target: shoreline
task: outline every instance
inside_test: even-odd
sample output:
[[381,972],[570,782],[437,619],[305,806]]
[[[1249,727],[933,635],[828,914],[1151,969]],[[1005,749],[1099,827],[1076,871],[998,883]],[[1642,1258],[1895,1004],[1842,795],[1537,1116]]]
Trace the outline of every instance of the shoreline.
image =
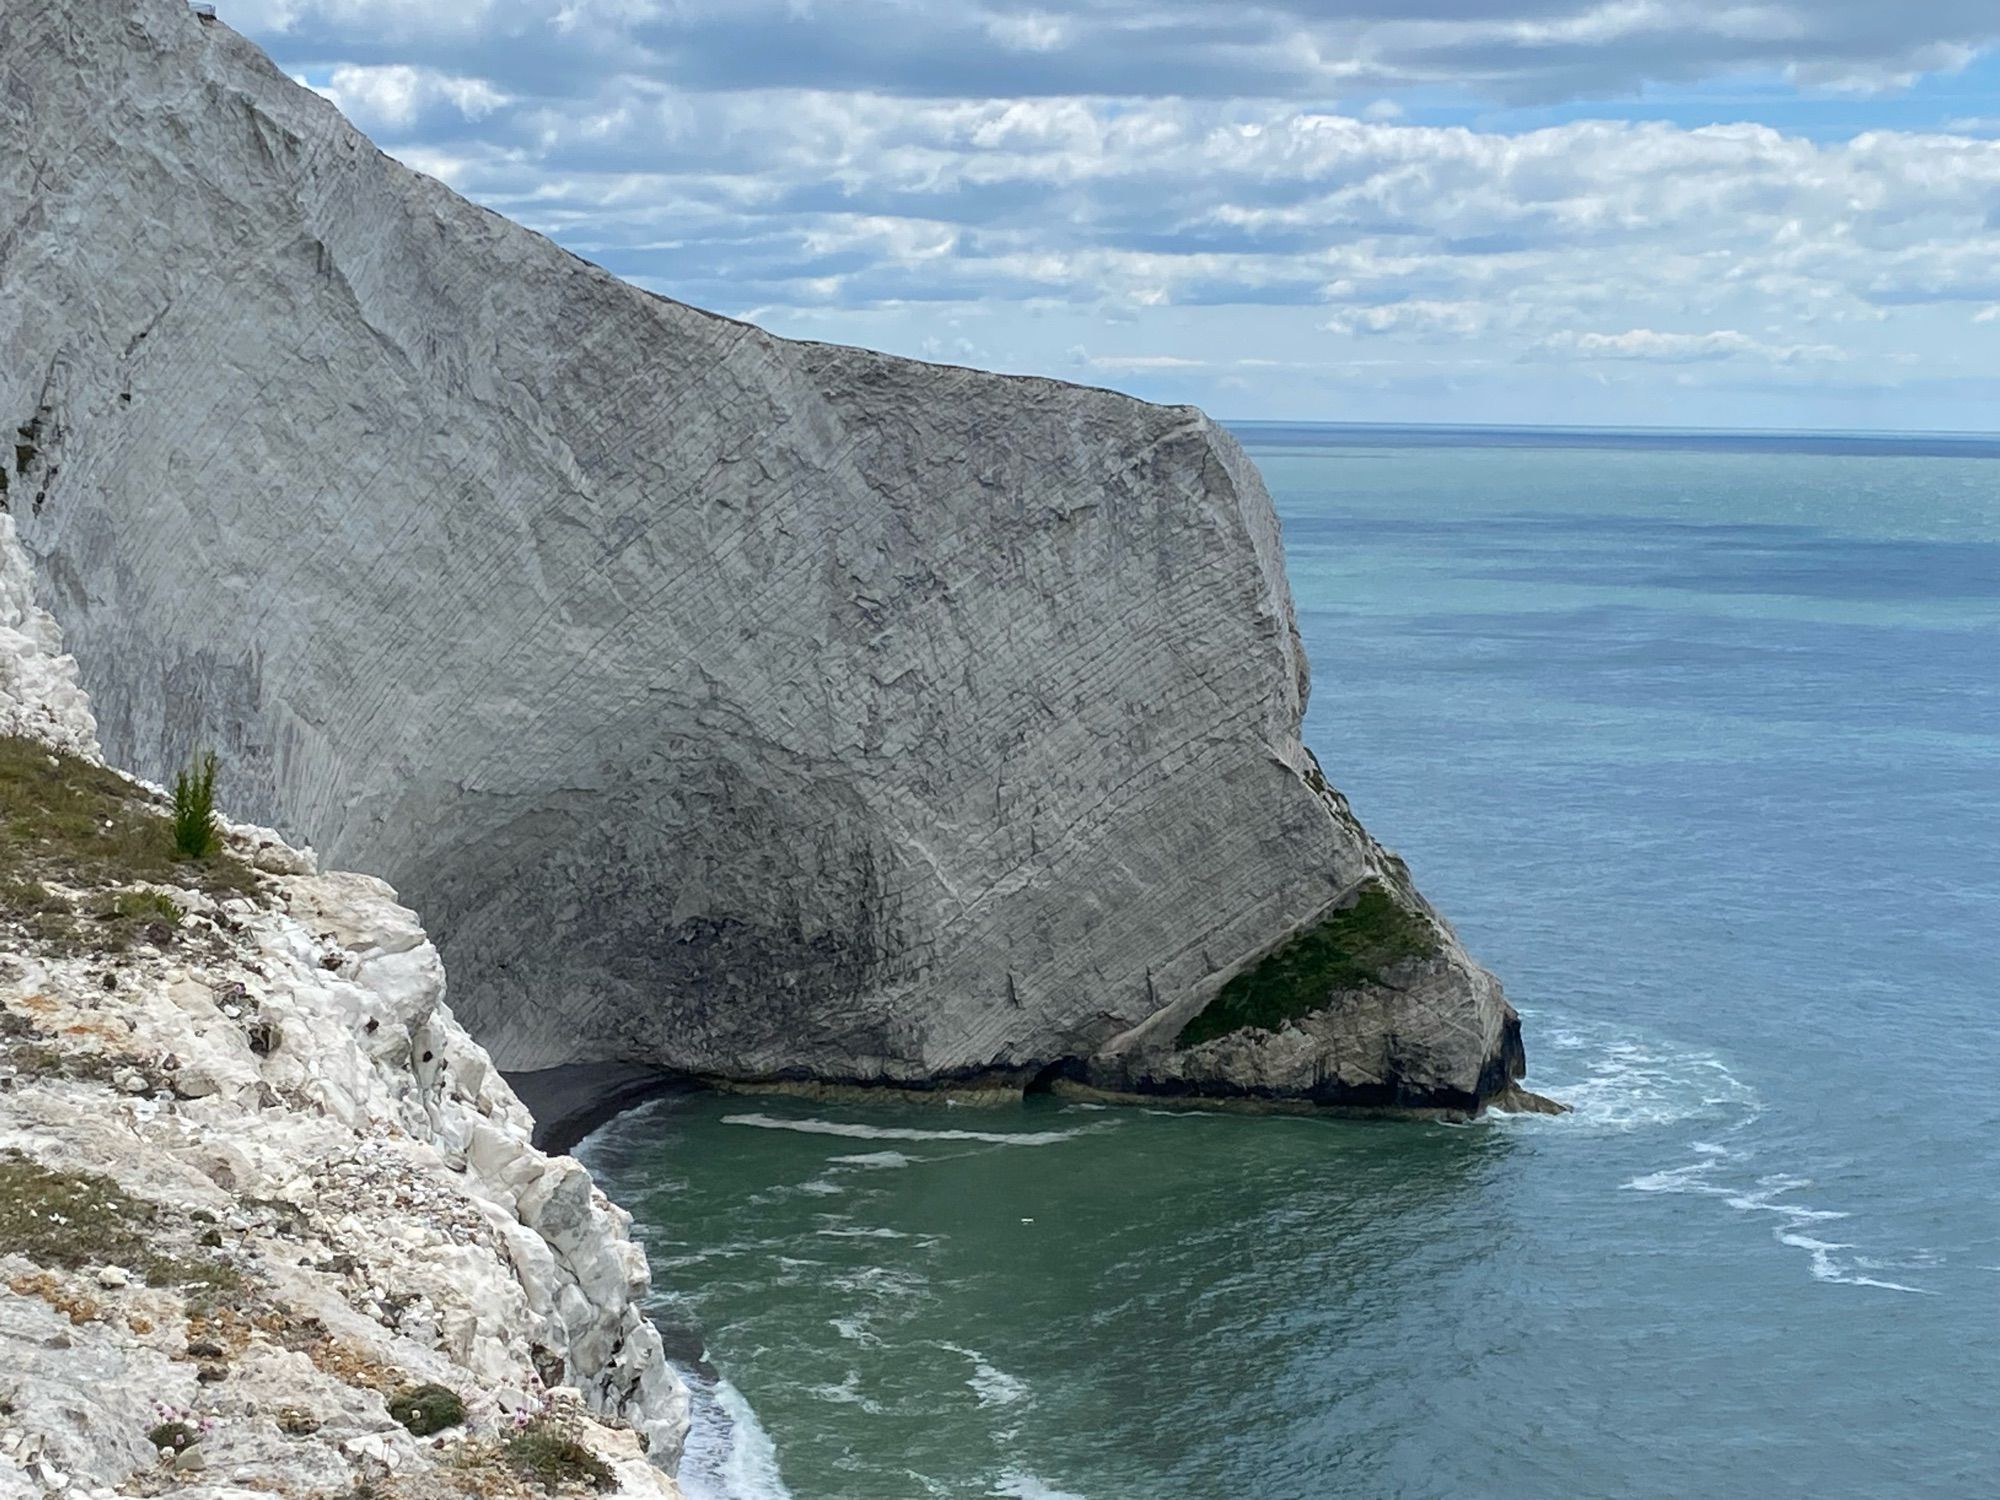
[[532,1144],[549,1155],[569,1155],[587,1135],[619,1115],[655,1096],[691,1086],[686,1078],[646,1064],[615,1062],[565,1064],[546,1069],[503,1073],[503,1077],[533,1117]]
[[[697,1090],[753,1096],[772,1096],[849,1103],[914,1102],[990,1108],[1023,1102],[1028,1092],[1016,1086],[918,1088],[891,1084],[836,1083],[800,1080],[738,1080],[685,1075],[643,1063],[578,1063],[503,1075],[535,1119],[533,1144],[551,1155],[570,1154],[590,1133],[633,1108],[664,1093]],[[1065,1099],[1108,1104],[1258,1114],[1318,1115],[1338,1119],[1466,1122],[1491,1109],[1506,1113],[1569,1114],[1569,1106],[1513,1083],[1471,1110],[1446,1107],[1340,1104],[1276,1097],[1183,1094],[1103,1089],[1059,1078],[1044,1090]]]

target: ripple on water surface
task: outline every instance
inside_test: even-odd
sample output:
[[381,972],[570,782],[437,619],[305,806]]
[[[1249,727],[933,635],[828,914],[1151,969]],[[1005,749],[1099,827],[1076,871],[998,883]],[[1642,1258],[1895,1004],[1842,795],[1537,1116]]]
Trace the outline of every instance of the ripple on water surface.
[[[1548,1320],[1582,1318],[1571,1354],[1638,1337],[1659,1313],[1658,1243],[1683,1235],[1695,1264],[1668,1268],[1686,1296],[1707,1296],[1712,1262],[1755,1268],[1759,1244],[1775,1244],[1815,1282],[1879,1294],[1931,1290],[1883,1268],[1928,1265],[1924,1252],[1868,1252],[1861,1214],[1825,1203],[1808,1176],[1767,1160],[1760,1097],[1712,1053],[1582,1020],[1530,1014],[1544,1045],[1537,1083],[1577,1106],[1570,1117],[1498,1116],[1461,1128],[1034,1102],[1006,1110],[772,1104],[755,1112],[711,1095],[665,1098],[611,1124],[583,1149],[614,1191],[636,1201],[670,1316],[700,1322],[724,1379],[698,1377],[685,1483],[693,1500],[766,1500],[779,1496],[1078,1496],[1085,1500],[1147,1500],[1257,1482],[1270,1494],[1375,1495],[1445,1428],[1483,1431],[1509,1397],[1471,1372],[1546,1359],[1564,1343]],[[1713,1219],[1649,1219],[1647,1200],[1714,1204]],[[1549,1457],[1560,1431],[1520,1455],[1553,1479],[1577,1467]],[[1343,1464],[1366,1483],[1311,1489]]]

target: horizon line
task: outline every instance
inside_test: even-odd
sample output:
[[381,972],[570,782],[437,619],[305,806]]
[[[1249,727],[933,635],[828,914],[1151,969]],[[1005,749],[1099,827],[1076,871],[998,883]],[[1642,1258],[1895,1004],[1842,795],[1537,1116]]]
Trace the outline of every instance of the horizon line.
[[1357,421],[1352,419],[1215,417],[1223,426],[1316,427],[1377,431],[1505,432],[1738,437],[1802,437],[1899,440],[1923,439],[2000,442],[2000,430],[1859,428],[1719,427],[1647,425],[1417,421]]

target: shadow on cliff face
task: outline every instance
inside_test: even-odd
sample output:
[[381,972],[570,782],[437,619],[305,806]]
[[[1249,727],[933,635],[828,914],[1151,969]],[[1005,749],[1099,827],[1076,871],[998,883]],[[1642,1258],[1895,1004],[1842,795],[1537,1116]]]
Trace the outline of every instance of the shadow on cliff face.
[[505,1069],[531,1069],[592,1055],[638,1060],[689,1073],[774,1071],[804,1051],[862,1062],[892,1049],[884,1024],[857,999],[911,975],[914,955],[891,874],[898,862],[859,797],[836,783],[794,775],[753,779],[716,758],[685,763],[679,775],[533,799],[466,796],[451,807],[452,822],[466,829],[406,863],[403,891],[435,924],[453,983],[453,1006]]

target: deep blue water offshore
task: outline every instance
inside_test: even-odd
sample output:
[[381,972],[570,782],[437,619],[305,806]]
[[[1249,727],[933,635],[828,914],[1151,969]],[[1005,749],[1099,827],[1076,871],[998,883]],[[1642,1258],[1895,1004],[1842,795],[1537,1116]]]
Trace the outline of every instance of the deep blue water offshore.
[[669,1314],[700,1320],[722,1381],[701,1384],[686,1483],[694,1497],[1257,1497],[1979,1497],[2000,1494],[2000,1068],[2000,443],[1984,440],[1454,431],[1241,426],[1283,515],[1292,583],[1315,680],[1307,742],[1523,1010],[1533,1085],[1577,1106],[1573,1116],[1420,1127],[1089,1108],[1042,1100],[1001,1112],[674,1097],[613,1122],[583,1152],[639,1219]]

